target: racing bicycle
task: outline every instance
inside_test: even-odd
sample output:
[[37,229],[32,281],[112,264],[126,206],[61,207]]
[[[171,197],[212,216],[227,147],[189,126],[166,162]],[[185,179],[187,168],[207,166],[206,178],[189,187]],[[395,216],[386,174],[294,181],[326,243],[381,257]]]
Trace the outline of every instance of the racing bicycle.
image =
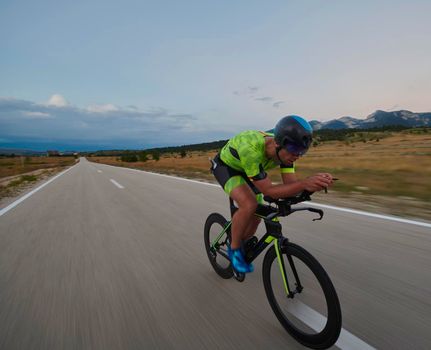
[[[263,197],[267,204],[258,204],[255,215],[263,220],[267,231],[259,240],[255,235],[243,244],[246,262],[251,263],[271,244],[263,259],[262,272],[264,286],[267,298],[272,309],[280,323],[290,335],[303,345],[315,349],[325,349],[335,344],[340,334],[342,323],[342,316],[339,300],[335,289],[328,275],[320,263],[306,250],[283,236],[279,217],[285,217],[299,211],[309,211],[320,215],[313,220],[321,220],[324,214],[322,210],[310,207],[291,207],[298,203],[311,200],[312,193],[305,191],[297,196],[276,200],[267,196]],[[225,279],[234,278],[242,283],[246,275],[233,269],[227,253],[227,248],[231,240],[231,221],[226,220],[220,213],[212,213],[207,218],[204,229],[204,238],[206,251],[211,264],[217,274]],[[232,218],[237,209],[233,200],[229,198]]]

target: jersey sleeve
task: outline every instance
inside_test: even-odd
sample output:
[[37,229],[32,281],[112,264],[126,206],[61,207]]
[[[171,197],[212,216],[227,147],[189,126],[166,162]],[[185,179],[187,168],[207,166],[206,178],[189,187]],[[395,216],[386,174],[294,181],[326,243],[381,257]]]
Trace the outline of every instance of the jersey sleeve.
[[282,174],[289,173],[295,173],[295,167],[293,163],[291,165],[287,165],[283,164],[280,165],[280,171]]
[[255,157],[249,156],[245,159],[242,159],[242,163],[244,170],[244,171],[249,178],[253,180],[260,180],[265,179],[267,175],[264,169],[262,164],[260,162],[261,160],[259,156]]
[[267,176],[267,174],[262,165],[263,164],[259,164],[259,172],[258,174],[253,176],[249,176],[250,179],[251,177],[251,180],[256,181],[265,179]]

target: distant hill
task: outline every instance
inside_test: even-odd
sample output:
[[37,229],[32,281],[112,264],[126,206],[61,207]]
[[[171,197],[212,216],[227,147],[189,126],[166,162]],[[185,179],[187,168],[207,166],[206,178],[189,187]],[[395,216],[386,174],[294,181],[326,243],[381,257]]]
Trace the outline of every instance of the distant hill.
[[23,155],[28,156],[33,155],[35,156],[46,155],[47,152],[45,151],[36,151],[25,149],[16,149],[4,148],[0,148],[0,155],[13,155],[11,154],[19,155]]
[[[328,140],[342,140],[348,134],[354,133],[356,130],[363,131],[383,131],[387,130],[398,131],[408,128],[421,127],[431,127],[431,112],[421,113],[415,113],[410,111],[404,110],[389,112],[378,110],[364,119],[360,119],[349,116],[345,116],[338,119],[334,119],[326,122],[320,122],[316,120],[311,121],[310,123],[315,131],[315,136],[323,141]],[[156,152],[164,153],[200,151],[204,151],[220,149],[229,140],[221,140],[206,143],[167,147],[161,147],[144,150],[149,153]],[[106,156],[119,156],[129,154],[137,154],[143,150],[134,150],[118,149],[116,150],[83,151],[79,154]],[[45,155],[47,152],[34,151],[26,149],[12,149],[0,148],[0,155]],[[70,151],[63,155],[70,155],[74,153]]]
[[364,119],[359,119],[348,116],[343,117],[338,119],[334,119],[326,122],[321,122],[314,120],[310,122],[314,130],[329,129],[350,129],[354,128],[359,129],[367,129],[388,126],[394,126],[396,125],[408,127],[412,127],[431,126],[431,112],[423,113],[415,113],[410,111],[404,110],[389,112],[378,110],[371,114]]

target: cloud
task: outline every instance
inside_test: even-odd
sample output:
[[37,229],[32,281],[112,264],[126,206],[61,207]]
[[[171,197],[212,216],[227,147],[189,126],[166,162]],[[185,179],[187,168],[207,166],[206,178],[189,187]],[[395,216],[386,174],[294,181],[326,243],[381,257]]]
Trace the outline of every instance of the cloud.
[[197,138],[196,131],[202,132],[201,138],[205,141],[204,134],[211,135],[211,131],[205,123],[200,121],[193,115],[185,113],[176,113],[163,108],[151,108],[146,110],[133,106],[121,107],[110,104],[104,104],[92,105],[85,108],[79,108],[64,102],[64,97],[51,99],[49,104],[40,104],[24,100],[0,97],[0,139],[11,140],[21,140],[37,142],[43,142],[49,140],[53,142],[61,142],[72,141],[76,144],[87,144],[91,142],[100,145],[124,144],[125,142],[139,148],[147,145],[180,144],[193,143]]
[[259,87],[257,86],[249,86],[248,89],[249,94],[253,94],[257,92],[259,89]]
[[119,108],[112,104],[103,104],[101,105],[91,105],[87,107],[87,111],[97,113],[114,112],[119,111]]
[[59,94],[55,94],[51,96],[47,103],[48,106],[64,107],[69,105],[69,103],[67,101],[62,95]]
[[271,101],[274,99],[271,97],[267,97],[269,96],[265,97],[254,98],[254,100],[259,101],[266,102]]
[[248,87],[244,89],[244,88],[239,90],[233,91],[233,94],[237,96],[249,96],[253,97],[255,93],[257,93],[260,88],[257,86],[248,86]]
[[32,119],[39,119],[54,118],[48,113],[41,112],[35,111],[37,112],[28,111],[24,111],[23,114],[28,117]]
[[[262,102],[265,103],[274,101],[276,98],[269,96],[256,97],[256,93],[262,90],[259,86],[248,86],[247,88],[233,91],[233,94],[237,96],[244,96],[253,100],[254,101]],[[272,102],[272,107],[277,108],[279,108],[281,104],[285,103],[286,102],[280,100],[273,103]]]

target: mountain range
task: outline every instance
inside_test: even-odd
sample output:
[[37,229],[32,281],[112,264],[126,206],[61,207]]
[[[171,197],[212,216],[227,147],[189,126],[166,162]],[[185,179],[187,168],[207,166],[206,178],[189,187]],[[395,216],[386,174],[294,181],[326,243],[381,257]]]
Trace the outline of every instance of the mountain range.
[[314,130],[327,129],[348,129],[352,128],[365,129],[379,127],[398,125],[408,127],[431,126],[431,112],[421,113],[416,113],[405,110],[387,112],[380,110],[378,110],[371,114],[364,119],[358,119],[353,117],[347,116],[325,122],[320,122],[316,120],[311,121],[310,123]]
[[[355,128],[360,129],[365,129],[390,126],[419,127],[424,126],[431,127],[431,112],[421,113],[416,113],[405,110],[387,112],[380,110],[378,110],[371,114],[364,119],[360,119],[349,116],[346,116],[328,121],[322,122],[315,120],[311,121],[310,123],[314,130],[327,129],[351,129]],[[37,151],[31,150],[32,146],[29,144],[18,144],[13,147],[3,147],[6,145],[1,145],[0,154],[33,155],[42,155],[47,153],[44,151]],[[52,149],[63,150],[70,149],[69,145],[64,147],[62,145],[46,144],[46,149]],[[81,145],[78,149],[89,151],[98,149],[93,145],[89,146]],[[38,149],[44,149],[38,143]],[[70,151],[69,153],[74,153]]]

